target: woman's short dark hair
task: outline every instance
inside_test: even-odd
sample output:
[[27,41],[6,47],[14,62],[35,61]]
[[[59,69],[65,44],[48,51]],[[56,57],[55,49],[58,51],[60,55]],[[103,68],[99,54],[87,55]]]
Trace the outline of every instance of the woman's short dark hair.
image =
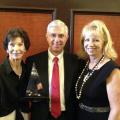
[[14,28],[10,29],[6,35],[4,40],[3,43],[4,49],[7,50],[8,48],[8,44],[9,42],[17,37],[19,37],[23,40],[25,47],[26,50],[28,50],[30,46],[30,40],[28,35],[26,31],[25,31],[21,28]]

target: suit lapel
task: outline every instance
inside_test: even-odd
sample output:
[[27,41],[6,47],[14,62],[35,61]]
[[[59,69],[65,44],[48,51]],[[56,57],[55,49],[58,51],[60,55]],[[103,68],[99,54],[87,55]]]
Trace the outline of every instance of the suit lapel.
[[39,61],[37,59],[36,64],[37,70],[40,77],[40,79],[43,85],[43,94],[49,96],[49,91],[48,87],[49,89],[48,84],[49,83],[48,80],[49,80],[48,77],[48,53],[46,52],[40,56]]
[[64,54],[64,72],[65,70],[64,77],[64,81],[65,85],[64,83],[65,97],[65,101],[67,101],[68,100],[71,87],[71,81],[72,83],[71,78],[71,72],[70,72],[72,68],[71,69],[71,65],[70,60],[71,62],[69,55],[65,53]]

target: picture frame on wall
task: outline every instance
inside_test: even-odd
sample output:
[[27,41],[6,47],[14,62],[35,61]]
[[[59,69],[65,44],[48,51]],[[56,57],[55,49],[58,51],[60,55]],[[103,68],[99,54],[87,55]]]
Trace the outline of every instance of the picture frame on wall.
[[70,36],[71,40],[70,39],[71,43],[71,51],[76,54],[77,54],[79,50],[79,46],[80,34],[83,27],[85,25],[89,22],[93,20],[102,20],[107,26],[109,30],[112,37],[115,49],[117,51],[118,55],[118,59],[116,61],[119,65],[120,63],[120,52],[119,54],[120,48],[120,33],[119,35],[120,27],[120,13],[118,12],[106,12],[90,11],[86,11],[82,10],[72,9],[71,12],[71,24],[70,22],[71,30]]
[[50,8],[52,9],[34,8],[17,8],[19,7],[13,8],[3,7],[1,8],[0,9],[0,41],[1,39],[0,46],[0,52],[1,50],[0,58],[0,62],[1,64],[3,60],[6,56],[6,53],[3,47],[3,43],[4,37],[8,31],[10,29],[15,27],[19,27],[24,29],[28,34],[30,38],[31,45],[29,51],[26,53],[25,58],[30,55],[40,52],[41,52],[47,49],[48,47],[48,45],[45,37],[46,31],[46,30],[48,23],[56,17],[56,9]]
[[[0,57],[0,64],[7,56],[6,52],[4,49],[2,44],[5,36],[9,30],[9,29],[14,28],[22,28],[27,32],[30,39],[31,44],[30,48],[25,55],[24,61],[28,55],[29,56],[30,56],[46,50],[48,49],[48,45],[46,39],[46,34],[47,26],[55,17],[56,13],[56,9],[50,8],[52,9],[46,9],[40,8],[42,9],[32,8],[20,8],[16,7],[18,8],[0,8],[0,41],[1,39],[0,46],[0,52],[1,50]],[[43,91],[37,91],[35,87],[36,87],[34,83],[38,80],[40,79],[40,75],[38,75],[38,73],[34,67],[33,72],[32,70],[30,76],[28,79],[28,83],[26,91],[26,94],[24,98],[34,100],[48,99],[48,97],[43,95],[42,92]],[[29,93],[27,92],[30,91]],[[41,69],[43,69],[42,67]],[[32,91],[32,95],[31,93]],[[44,91],[44,88],[43,89]]]

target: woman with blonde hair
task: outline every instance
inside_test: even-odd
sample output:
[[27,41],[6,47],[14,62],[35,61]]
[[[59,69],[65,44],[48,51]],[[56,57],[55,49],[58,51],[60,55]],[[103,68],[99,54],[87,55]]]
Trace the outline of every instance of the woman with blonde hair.
[[103,21],[99,20],[93,20],[93,21],[84,26],[84,27],[81,34],[80,45],[80,52],[79,56],[84,59],[87,60],[86,64],[83,70],[79,76],[76,83],[75,90],[76,94],[76,98],[78,102],[78,105],[77,120],[120,120],[120,92],[119,88],[120,82],[120,72],[119,67],[115,62],[117,55],[113,46],[113,43],[109,32],[106,26]]

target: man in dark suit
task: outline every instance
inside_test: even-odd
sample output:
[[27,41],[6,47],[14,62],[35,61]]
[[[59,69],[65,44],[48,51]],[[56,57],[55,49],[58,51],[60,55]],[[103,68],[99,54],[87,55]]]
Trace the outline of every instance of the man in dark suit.
[[[76,56],[69,53],[67,53],[64,51],[64,47],[68,39],[68,28],[64,22],[60,20],[54,20],[48,24],[46,36],[47,41],[49,46],[48,51],[43,52],[29,57],[27,58],[26,63],[28,67],[28,76],[30,76],[30,74],[33,68],[32,69],[33,64],[34,64],[38,73],[39,79],[35,81],[36,88],[39,92],[40,91],[42,96],[45,96],[49,98],[47,99],[46,97],[46,99],[41,97],[41,99],[36,98],[36,100],[32,102],[31,109],[31,119],[34,120],[73,120],[74,118],[74,113],[75,101],[73,96],[74,94],[74,84],[75,80],[74,79],[75,71],[77,70],[78,60]],[[59,81],[60,87],[59,85],[60,91],[60,111],[56,118],[52,113],[52,104],[51,106],[52,100],[52,96],[51,98],[52,92],[52,71],[54,63],[53,60],[54,57],[56,57],[60,60],[58,61],[59,71]],[[58,110],[57,108],[56,111]]]

